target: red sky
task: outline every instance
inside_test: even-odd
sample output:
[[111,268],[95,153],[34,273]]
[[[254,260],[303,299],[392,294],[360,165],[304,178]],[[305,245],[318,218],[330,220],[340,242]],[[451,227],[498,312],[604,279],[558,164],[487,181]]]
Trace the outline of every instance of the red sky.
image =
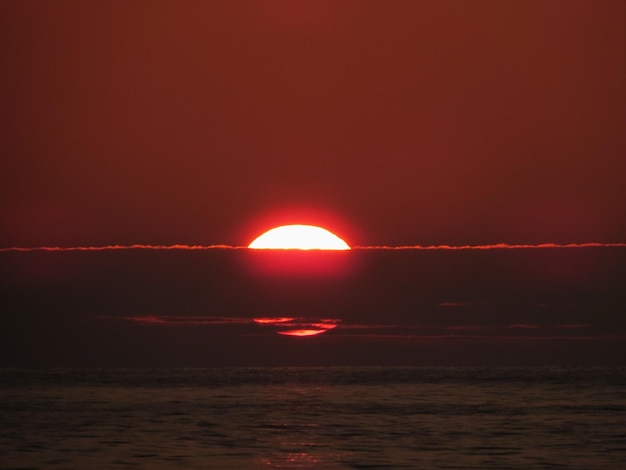
[[[139,365],[300,364],[624,364],[626,341],[624,247],[626,240],[626,3],[622,0],[360,1],[48,1],[0,1],[0,155],[0,365]],[[600,247],[470,250],[355,250],[347,254],[339,276],[326,276],[332,266],[320,258],[316,276],[268,270],[266,260],[245,250],[201,249],[70,251],[6,251],[9,247],[242,246],[272,226],[290,223],[317,224],[332,230],[354,247],[492,247],[545,244],[613,244]],[[294,338],[254,322],[254,318],[293,317],[287,331],[328,329],[312,338]]]
[[35,1],[3,2],[0,6],[0,52],[4,66],[0,82],[2,150],[2,196],[0,200],[0,246],[144,244],[248,244],[259,220],[272,224],[271,214],[312,210],[332,220],[352,245],[619,242],[626,240],[625,184],[626,124],[626,4],[622,1],[492,1],[382,2],[333,0],[309,2],[129,2]]

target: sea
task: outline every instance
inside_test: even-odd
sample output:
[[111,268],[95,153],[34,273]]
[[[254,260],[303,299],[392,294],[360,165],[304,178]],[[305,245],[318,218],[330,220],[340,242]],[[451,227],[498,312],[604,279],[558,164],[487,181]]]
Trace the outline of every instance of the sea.
[[0,370],[0,469],[104,469],[125,468],[174,469],[181,468],[214,469],[301,468],[356,469],[374,468],[447,469],[519,468],[618,469],[626,466],[626,368],[498,367],[235,367],[182,369],[26,369],[6,368]]

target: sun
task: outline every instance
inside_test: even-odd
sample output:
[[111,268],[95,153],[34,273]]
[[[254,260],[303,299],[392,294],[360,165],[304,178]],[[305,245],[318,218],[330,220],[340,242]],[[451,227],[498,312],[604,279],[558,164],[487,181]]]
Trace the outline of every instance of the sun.
[[309,250],[350,250],[350,246],[343,240],[331,232],[321,227],[309,225],[285,225],[270,229],[258,237],[249,244],[247,248],[256,249],[286,249]]

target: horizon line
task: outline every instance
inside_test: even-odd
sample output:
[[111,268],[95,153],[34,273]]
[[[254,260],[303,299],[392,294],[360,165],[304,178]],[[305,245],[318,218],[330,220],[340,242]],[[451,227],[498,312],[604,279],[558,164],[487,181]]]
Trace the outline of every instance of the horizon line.
[[[626,243],[615,243],[586,242],[582,243],[569,243],[565,244],[553,243],[527,244],[514,244],[504,243],[477,245],[406,245],[390,246],[386,245],[356,246],[350,247],[351,250],[422,250],[428,251],[443,250],[453,251],[458,250],[537,249],[557,248],[626,247]],[[237,250],[259,250],[240,245],[215,244],[209,245],[191,245],[181,244],[165,245],[133,244],[131,245],[74,246],[67,247],[53,246],[19,247],[20,246],[0,248],[0,252],[23,252],[46,251],[50,252],[93,251],[140,250]],[[327,250],[302,250],[300,251],[327,251]],[[285,249],[281,251],[294,251]]]

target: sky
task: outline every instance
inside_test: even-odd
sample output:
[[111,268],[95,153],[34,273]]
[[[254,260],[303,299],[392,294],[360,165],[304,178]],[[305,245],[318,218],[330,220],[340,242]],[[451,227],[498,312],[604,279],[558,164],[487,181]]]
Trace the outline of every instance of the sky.
[[624,1],[456,1],[379,3],[366,1],[158,2],[5,1],[0,8],[3,73],[0,79],[3,154],[0,246],[133,244],[247,244],[254,237],[249,224],[288,211],[309,210],[343,222],[337,226],[353,245],[622,242],[626,239],[625,171],[626,41]]
[[[626,86],[626,4],[622,1],[327,1],[200,2],[192,1],[80,2],[5,1],[0,5],[1,125],[0,247],[95,247],[113,245],[247,245],[263,231],[285,223],[311,223],[329,228],[353,246],[466,246],[540,244],[626,243]],[[92,327],[113,344],[156,344],[163,331],[178,331],[181,365],[191,336],[207,334],[198,322],[227,317],[256,332],[255,315],[300,318],[303,328],[317,320],[342,320],[314,341],[334,341],[336,354],[349,349],[338,338],[363,322],[396,327],[403,324],[414,331],[426,321],[406,312],[447,313],[449,320],[427,320],[428,337],[489,330],[492,340],[513,333],[572,334],[602,338],[626,334],[621,321],[624,247],[465,252],[358,252],[340,279],[306,279],[316,290],[293,287],[283,304],[273,298],[305,279],[257,273],[237,250],[198,252],[0,252],[9,335],[16,364],[37,363],[39,356],[57,357],[49,363],[65,364],[81,350],[96,363]],[[599,363],[625,352],[624,341],[613,339],[599,347],[598,339],[565,348],[584,362],[585,351],[601,349]],[[266,361],[292,353],[272,330]],[[476,364],[494,357],[498,349],[472,339]],[[415,354],[414,345],[388,342],[393,360]],[[506,301],[479,286],[498,286],[510,296]],[[239,362],[245,363],[256,348],[241,344]],[[568,355],[551,343],[550,359],[557,362]],[[526,342],[515,353],[520,362],[535,347]],[[371,343],[361,342],[352,349],[370,358]],[[527,284],[531,272],[538,278],[523,294],[510,286]],[[448,362],[464,358],[458,342]],[[168,329],[172,315],[189,320]],[[29,327],[44,324],[39,337]],[[226,333],[223,347],[233,344]]]

